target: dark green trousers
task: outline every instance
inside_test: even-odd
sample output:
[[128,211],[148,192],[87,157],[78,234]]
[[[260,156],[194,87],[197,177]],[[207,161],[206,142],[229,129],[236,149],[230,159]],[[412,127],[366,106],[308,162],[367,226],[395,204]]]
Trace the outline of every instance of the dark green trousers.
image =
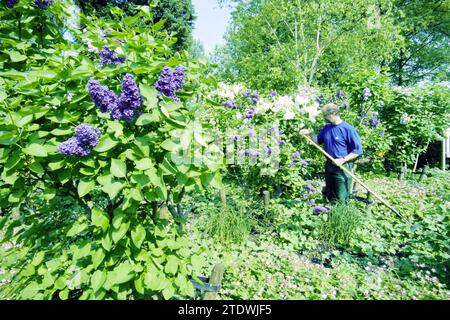
[[[350,191],[352,182],[352,178],[342,170],[338,167],[331,163],[332,162],[327,161],[325,167],[325,180],[326,184],[324,194],[329,201],[334,204],[338,202],[347,203],[350,195]],[[352,162],[346,162],[343,166],[351,172],[352,172],[353,164]]]

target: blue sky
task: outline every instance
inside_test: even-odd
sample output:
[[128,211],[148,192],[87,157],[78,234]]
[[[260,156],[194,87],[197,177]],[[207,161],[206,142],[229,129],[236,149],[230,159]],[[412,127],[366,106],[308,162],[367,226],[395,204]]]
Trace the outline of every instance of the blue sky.
[[205,52],[207,55],[212,52],[216,45],[220,45],[224,43],[223,36],[225,34],[228,23],[230,19],[230,10],[226,4],[222,9],[218,4],[216,0],[192,0],[197,18],[194,25],[193,37],[201,41],[204,47]]

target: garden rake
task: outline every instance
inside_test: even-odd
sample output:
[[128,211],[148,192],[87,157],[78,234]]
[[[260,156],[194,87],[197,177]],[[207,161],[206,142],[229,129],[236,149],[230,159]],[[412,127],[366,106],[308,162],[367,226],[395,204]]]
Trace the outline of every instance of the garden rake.
[[411,225],[411,231],[415,231],[418,227],[418,225],[417,224],[413,224],[401,215],[398,210],[393,207],[377,194],[366,185],[357,177],[351,172],[343,166],[339,165],[334,162],[334,158],[333,158],[324,150],[308,136],[304,134],[301,134],[309,143],[313,145],[320,151],[337,166],[345,172],[350,176],[358,183],[378,200],[392,211],[404,221]]

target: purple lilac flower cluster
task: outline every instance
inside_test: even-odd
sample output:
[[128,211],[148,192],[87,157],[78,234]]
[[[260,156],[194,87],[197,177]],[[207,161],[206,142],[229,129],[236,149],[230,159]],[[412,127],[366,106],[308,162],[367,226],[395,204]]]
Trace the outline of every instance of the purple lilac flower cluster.
[[253,107],[248,110],[250,111],[247,111],[245,117],[248,119],[252,119],[254,117],[255,107],[254,109]]
[[173,73],[169,67],[165,66],[162,70],[160,76],[155,84],[155,89],[158,91],[159,95],[163,95],[168,97],[175,101],[180,101],[180,99],[176,96],[176,92],[180,90],[184,84],[185,74],[185,70],[183,66],[179,66],[175,67]]
[[257,91],[254,91],[252,95],[251,99],[254,105],[255,104],[260,100],[260,97]]
[[104,45],[100,51],[100,60],[102,65],[106,65],[111,64],[116,65],[120,64],[124,62],[124,58],[119,58],[117,54],[117,53],[105,46]]
[[277,136],[281,135],[284,131],[285,130],[279,130],[275,127],[274,126],[272,127],[268,130],[269,135],[270,134],[275,134]]
[[63,142],[58,146],[57,150],[61,153],[66,155],[70,155],[87,156],[98,143],[101,133],[99,129],[94,128],[88,124],[80,124],[75,129],[75,136]]
[[369,88],[365,88],[363,91],[363,100],[366,101],[368,100],[371,95],[372,97],[372,94]]
[[13,8],[16,4],[18,0],[7,0],[6,3],[6,7],[9,8]]
[[134,116],[139,114],[138,108],[142,105],[143,99],[134,78],[131,74],[126,74],[122,82],[122,94],[118,97],[106,86],[101,86],[98,81],[91,78],[88,83],[88,87],[89,95],[101,112],[110,112],[111,119],[115,120],[119,120],[123,119],[130,123],[134,117]]
[[301,159],[301,155],[299,151],[295,151],[291,156],[291,161],[295,163],[300,161]]
[[321,206],[317,206],[313,208],[313,210],[314,214],[318,214],[323,213],[330,212],[330,209],[326,207]]
[[34,6],[35,8],[39,8],[44,10],[47,9],[48,6],[53,3],[53,0],[35,0],[34,2]]
[[252,128],[250,128],[248,132],[248,136],[250,137],[254,137],[256,133],[254,129]]
[[107,86],[103,86],[97,81],[92,78],[88,82],[88,91],[91,98],[95,104],[99,108],[101,112],[106,112],[113,109],[117,108],[117,97],[114,92],[110,90]]
[[337,98],[340,99],[345,99],[345,93],[343,91],[339,90],[336,95]]
[[143,98],[140,93],[139,89],[135,81],[133,76],[130,74],[125,74],[122,84],[122,94],[118,99],[117,108],[111,115],[112,119],[117,120],[123,119],[128,122],[132,121],[133,117],[139,113],[138,108],[143,104]]
[[313,193],[317,191],[316,190],[312,185],[306,185],[305,188],[309,193]]
[[378,112],[373,112],[372,115],[371,121],[370,123],[372,127],[377,127],[377,125],[378,125],[380,121],[378,117]]
[[256,157],[261,153],[257,150],[249,149],[242,149],[238,151],[239,156],[245,156]]
[[237,107],[233,99],[230,99],[222,103],[223,105],[224,106],[233,110],[237,108]]
[[269,96],[273,97],[277,96],[277,91],[273,89],[271,89],[269,95]]

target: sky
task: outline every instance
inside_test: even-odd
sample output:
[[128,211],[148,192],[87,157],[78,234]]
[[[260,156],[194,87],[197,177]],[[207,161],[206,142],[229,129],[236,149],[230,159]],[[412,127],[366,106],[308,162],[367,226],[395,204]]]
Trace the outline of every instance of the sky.
[[223,8],[220,8],[216,0],[192,0],[192,1],[197,18],[194,25],[193,37],[199,40],[203,44],[206,56],[208,55],[214,50],[215,46],[224,44],[223,35],[225,34],[228,23],[230,19],[230,10],[226,4]]

